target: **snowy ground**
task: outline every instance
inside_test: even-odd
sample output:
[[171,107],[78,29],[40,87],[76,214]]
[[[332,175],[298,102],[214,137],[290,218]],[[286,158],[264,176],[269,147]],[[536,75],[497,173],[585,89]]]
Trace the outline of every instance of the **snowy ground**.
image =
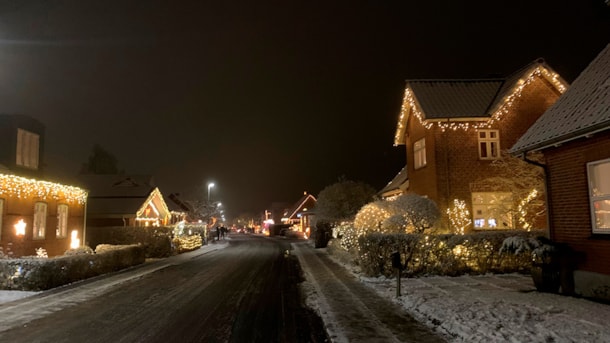
[[333,258],[337,263],[341,264],[367,285],[375,289],[377,293],[399,304],[413,316],[454,342],[610,342],[610,326],[607,321],[610,317],[610,306],[583,299],[539,292],[535,291],[531,277],[517,274],[449,277],[401,278],[401,297],[396,297],[396,278],[368,278],[361,275],[356,267]]

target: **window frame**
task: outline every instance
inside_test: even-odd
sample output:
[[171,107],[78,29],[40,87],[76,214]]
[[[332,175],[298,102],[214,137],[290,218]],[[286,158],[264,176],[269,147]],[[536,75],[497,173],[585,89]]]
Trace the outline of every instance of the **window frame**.
[[39,168],[40,148],[40,138],[39,134],[19,128],[17,130],[16,154],[15,161],[17,166],[36,170]]
[[[495,129],[477,129],[477,140],[479,159],[484,160],[496,160],[500,158],[500,137],[499,130]],[[483,144],[486,156],[482,156],[482,146]],[[491,133],[495,133],[495,137],[491,137]],[[482,132],[486,137],[481,137]],[[494,147],[494,142],[495,144],[495,150]]]
[[68,226],[69,210],[69,206],[66,204],[57,204],[57,221],[56,238],[68,238]]
[[413,143],[413,153],[414,169],[420,169],[426,166],[427,164],[426,152],[425,137],[418,140]]
[[[610,220],[607,228],[599,228],[597,224],[598,220],[597,212],[595,208],[595,204],[600,201],[606,202],[610,202],[610,178],[603,180],[608,180],[608,193],[598,195],[594,193],[594,188],[596,188],[595,179],[595,175],[593,169],[600,165],[608,165],[608,168],[610,168],[610,158],[601,160],[589,162],[587,164],[587,181],[589,197],[589,206],[591,222],[592,233],[597,234],[610,234]],[[606,216],[610,217],[610,213]]]
[[[512,213],[514,210],[513,198],[514,194],[511,192],[471,192],[472,210],[472,222],[475,230],[507,230],[514,229],[515,227],[514,219]],[[495,195],[496,199],[500,199],[501,203],[494,203],[493,201],[489,201],[480,203],[475,201],[478,194],[483,200],[488,199],[493,195]],[[502,205],[508,205],[508,213],[501,213],[497,215],[494,215],[494,210],[503,210]],[[477,226],[477,223],[482,220],[486,223],[482,226]],[[494,226],[490,226],[491,219],[494,219],[496,223]],[[508,226],[502,226],[503,218],[508,224]],[[482,209],[482,214],[478,216],[478,209]]]
[[41,240],[45,239],[46,233],[46,221],[47,217],[48,205],[46,202],[36,202],[34,206],[34,210],[32,230],[32,240]]

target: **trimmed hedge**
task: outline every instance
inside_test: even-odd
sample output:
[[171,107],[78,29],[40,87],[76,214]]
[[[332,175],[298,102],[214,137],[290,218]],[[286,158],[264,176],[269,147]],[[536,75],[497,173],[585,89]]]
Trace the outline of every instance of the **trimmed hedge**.
[[95,249],[97,245],[101,244],[120,245],[141,244],[145,247],[146,258],[158,258],[169,257],[174,253],[172,249],[172,240],[174,227],[87,227],[86,235],[87,245]]
[[363,273],[368,276],[375,276],[384,275],[389,277],[396,273],[392,266],[391,256],[392,252],[399,252],[401,259],[401,263],[405,265],[404,276],[438,275],[455,276],[469,274],[502,273],[510,273],[514,272],[529,273],[531,265],[531,257],[527,254],[499,253],[503,242],[507,237],[520,236],[533,238],[544,235],[544,232],[504,231],[498,232],[481,232],[463,235],[446,234],[442,235],[412,234],[387,234],[373,233],[359,237],[358,244],[359,248],[352,252]]
[[51,258],[0,259],[0,288],[7,290],[40,291],[50,289],[77,281],[141,264],[145,262],[145,248],[141,245],[131,245],[127,246],[116,246],[112,247],[106,246],[93,254],[87,254],[67,255]]

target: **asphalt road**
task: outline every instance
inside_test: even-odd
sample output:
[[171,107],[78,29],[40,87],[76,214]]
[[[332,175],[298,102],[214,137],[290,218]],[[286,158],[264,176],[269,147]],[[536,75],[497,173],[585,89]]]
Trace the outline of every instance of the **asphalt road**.
[[[290,250],[290,241],[243,235],[233,235],[226,248],[190,257],[174,257],[151,271],[101,291],[87,283],[53,294],[38,295],[13,305],[4,312],[21,313],[23,324],[6,327],[0,334],[0,342],[325,342],[327,338],[321,320],[310,310],[302,306],[297,285],[302,278],[297,259],[286,250]],[[82,300],[70,298],[71,291],[76,295],[79,288],[90,286],[91,290],[80,291],[90,295]],[[28,321],[22,311],[30,311],[36,319]],[[103,285],[99,280],[94,283]]]

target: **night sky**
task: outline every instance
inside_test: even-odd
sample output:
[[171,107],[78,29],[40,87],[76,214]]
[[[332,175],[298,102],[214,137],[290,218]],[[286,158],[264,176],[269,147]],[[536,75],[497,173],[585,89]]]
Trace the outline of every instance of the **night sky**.
[[230,215],[265,210],[273,202],[295,203],[305,191],[315,195],[340,177],[365,182],[380,190],[405,164],[404,146],[393,147],[393,138],[406,79],[475,78],[506,76],[541,56],[570,83],[610,41],[610,8],[601,0],[462,1],[380,1],[36,1],[0,1],[0,113],[25,114],[40,120],[46,127],[45,164],[47,178],[70,184],[96,143],[117,157],[120,168],[131,174],[152,174],[163,194],[178,192],[186,198],[206,198],[208,181],[217,184],[210,197],[224,203]]

